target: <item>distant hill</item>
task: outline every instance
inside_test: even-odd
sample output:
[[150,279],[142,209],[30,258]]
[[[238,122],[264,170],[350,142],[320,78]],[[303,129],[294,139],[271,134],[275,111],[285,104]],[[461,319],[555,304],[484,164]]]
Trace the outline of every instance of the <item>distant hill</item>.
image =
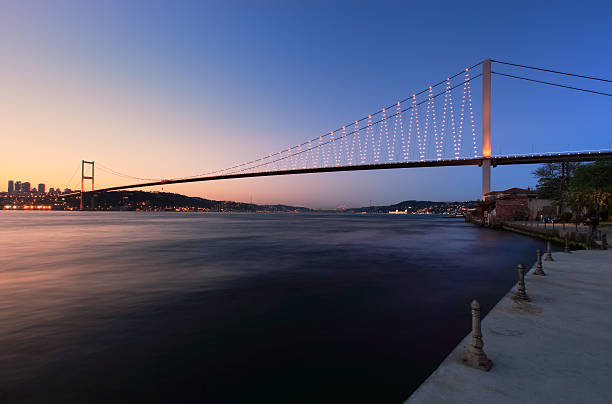
[[[128,191],[117,191],[95,194],[94,210],[186,211],[231,212],[315,212],[386,213],[397,210],[410,213],[439,214],[461,214],[463,209],[475,206],[476,202],[445,202],[409,200],[390,205],[384,205],[345,209],[313,209],[297,206],[279,204],[269,205],[262,205],[230,201],[221,201],[164,192]],[[24,196],[20,195],[10,195],[6,194],[0,194],[0,208],[6,206],[46,205],[55,210],[75,210],[79,208],[80,202],[78,194],[70,195],[46,194],[41,196],[37,195]],[[90,210],[91,205],[91,197],[85,197],[83,201],[84,209]]]
[[[157,211],[169,211],[184,210],[251,212],[261,211],[278,212],[310,212],[308,208],[283,205],[262,205],[230,201],[211,200],[198,197],[192,197],[174,193],[135,191],[117,191],[98,194],[95,199],[95,208],[101,210],[134,210]],[[66,199],[68,206],[77,207],[79,202],[78,195]],[[84,204],[87,209],[90,205],[90,198],[84,198]]]
[[390,211],[406,211],[409,213],[420,213],[443,214],[457,214],[461,213],[462,208],[470,208],[475,206],[476,202],[470,201],[463,202],[457,201],[450,202],[432,201],[425,201],[409,200],[390,205],[381,205],[347,209],[346,211],[358,213],[362,212],[373,213],[387,213]]

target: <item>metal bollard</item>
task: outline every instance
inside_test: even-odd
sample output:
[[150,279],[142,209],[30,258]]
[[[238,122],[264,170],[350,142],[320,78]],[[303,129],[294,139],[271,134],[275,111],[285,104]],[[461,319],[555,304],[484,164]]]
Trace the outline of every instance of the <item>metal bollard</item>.
[[547,243],[547,255],[545,259],[543,260],[548,261],[554,261],[554,259],[552,257],[552,245],[550,240],[548,240]]
[[472,328],[470,346],[462,361],[465,364],[472,367],[486,371],[490,369],[492,365],[492,361],[488,359],[483,349],[484,344],[482,340],[480,304],[474,299],[471,304],[472,322]]
[[608,249],[607,240],[607,233],[603,233],[601,237],[601,247],[603,250],[607,250]]
[[564,252],[567,253],[571,253],[571,250],[569,246],[569,238],[568,234],[566,234],[565,239],[565,243]]
[[524,266],[523,264],[519,264],[518,267],[518,282],[516,298],[518,300],[527,301],[531,301],[526,293],[526,289],[524,279],[524,275],[525,271]]
[[537,257],[536,270],[534,271],[534,275],[539,275],[544,276],[546,275],[543,270],[542,261],[542,253],[540,249],[538,249],[537,252]]

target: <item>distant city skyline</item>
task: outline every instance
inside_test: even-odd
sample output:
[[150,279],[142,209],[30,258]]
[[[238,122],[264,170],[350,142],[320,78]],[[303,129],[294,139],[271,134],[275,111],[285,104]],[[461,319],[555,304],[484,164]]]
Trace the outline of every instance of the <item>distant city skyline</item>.
[[[13,194],[28,193],[32,192],[40,194],[44,194],[47,193],[46,185],[45,183],[38,183],[34,188],[31,182],[27,181],[15,180],[8,180],[7,191],[5,191],[9,194]],[[61,192],[60,187],[49,187],[48,193]],[[70,192],[70,189],[64,189],[64,192]]]
[[[0,125],[4,150],[28,150],[27,159],[20,153],[6,153],[0,161],[0,182],[18,178],[35,178],[56,188],[80,188],[80,160],[96,160],[96,187],[125,184],[134,180],[109,174],[103,167],[142,178],[175,178],[211,171],[272,153],[325,133],[403,98],[484,59],[491,58],[610,78],[612,62],[608,44],[612,29],[608,21],[612,6],[606,2],[556,3],[513,2],[512,6],[479,1],[473,5],[389,2],[383,6],[361,2],[301,4],[232,2],[225,3],[183,2],[179,4],[110,1],[102,3],[69,1],[58,3],[10,1],[0,3],[0,46],[3,62],[0,67],[3,94],[0,99],[4,113]],[[480,171],[472,166],[303,175],[279,178],[242,179],[151,188],[219,200],[251,201],[260,204],[281,203],[319,208],[393,203],[404,200],[475,200],[480,195]],[[493,153],[520,153],[611,148],[612,132],[609,122],[609,98],[493,78]],[[534,186],[533,166],[497,167],[492,171],[492,189]],[[475,105],[479,105],[480,89],[475,82]],[[592,83],[580,83],[583,87],[594,88]],[[580,29],[567,29],[580,22]]]

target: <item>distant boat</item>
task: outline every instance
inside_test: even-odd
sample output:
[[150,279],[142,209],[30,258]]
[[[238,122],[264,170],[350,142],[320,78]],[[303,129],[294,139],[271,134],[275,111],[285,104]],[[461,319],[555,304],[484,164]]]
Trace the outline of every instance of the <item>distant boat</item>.
[[395,211],[390,211],[387,213],[392,214],[408,214],[408,210],[407,209],[403,211],[399,211],[397,208]]

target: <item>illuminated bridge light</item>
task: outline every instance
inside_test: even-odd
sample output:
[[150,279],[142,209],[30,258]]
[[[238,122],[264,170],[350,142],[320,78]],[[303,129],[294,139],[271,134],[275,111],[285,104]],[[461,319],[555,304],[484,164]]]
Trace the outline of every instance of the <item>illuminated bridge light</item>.
[[[482,159],[490,156],[485,152],[479,153],[477,128],[471,89],[471,81],[480,75],[471,75],[471,68],[466,68],[435,85],[428,86],[421,91],[376,112],[318,136],[309,136],[311,139],[279,152],[265,155],[261,158],[201,175],[181,178],[154,180],[154,185],[214,179],[221,177],[257,176],[261,173],[274,171],[274,175],[283,175],[283,171],[299,170],[324,171],[341,171],[354,165],[372,165],[364,169],[450,165],[482,165]],[[568,160],[592,160],[610,154],[612,150],[595,150],[556,152],[536,152],[492,155],[494,165],[519,164]],[[21,205],[17,209],[46,209],[45,205]],[[406,133],[403,124],[403,113],[409,111],[410,116]],[[131,186],[112,187],[116,189],[136,188],[139,184]],[[395,117],[391,134],[388,120]],[[386,155],[382,155],[382,141],[386,147]],[[469,141],[467,131],[471,131],[473,141]],[[454,110],[454,102],[458,103],[459,112]],[[437,95],[433,89],[439,86],[441,90]],[[454,100],[458,93],[461,101]],[[466,124],[469,113],[470,125]],[[418,113],[422,104],[424,111]],[[439,105],[443,111],[436,111]],[[11,205],[3,205],[8,210]],[[572,158],[559,159],[563,156]]]

